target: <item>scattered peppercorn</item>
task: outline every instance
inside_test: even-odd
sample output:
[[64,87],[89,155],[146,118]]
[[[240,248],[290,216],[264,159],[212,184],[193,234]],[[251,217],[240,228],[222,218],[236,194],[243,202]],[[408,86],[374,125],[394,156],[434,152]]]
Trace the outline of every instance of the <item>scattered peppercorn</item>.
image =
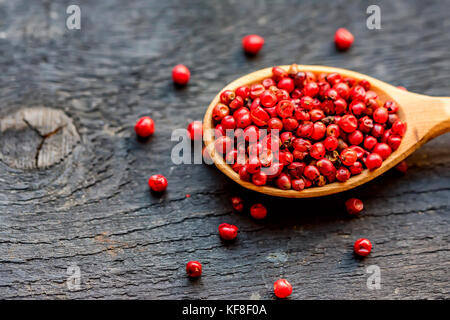
[[189,277],[195,278],[201,276],[202,272],[202,266],[200,262],[196,261],[189,261],[186,266],[186,271]]
[[242,46],[244,50],[246,53],[254,55],[258,53],[262,48],[264,44],[264,38],[258,35],[252,34],[254,35],[249,35],[245,36],[242,40]]
[[340,28],[336,31],[335,36],[335,43],[338,50],[342,50],[342,51],[346,50],[350,48],[354,41],[354,37],[352,33],[348,30],[344,28]]
[[185,66],[181,64],[177,65],[172,69],[172,78],[174,82],[175,83],[179,85],[186,85],[189,81],[190,77],[190,73],[189,69]]
[[267,210],[265,206],[259,203],[255,204],[250,208],[250,213],[253,218],[258,219],[264,219],[267,215]]
[[408,169],[408,165],[406,161],[401,161],[400,163],[395,166],[395,169],[400,172],[404,174],[406,173]]
[[166,190],[168,184],[167,180],[164,176],[159,174],[155,174],[150,177],[148,181],[148,184],[151,189],[156,192],[162,192]]
[[371,252],[372,246],[371,242],[367,239],[366,238],[362,238],[357,240],[356,241],[354,244],[354,252],[358,255],[364,257],[368,255]]
[[281,298],[286,298],[292,294],[292,285],[285,279],[280,279],[274,282],[274,293],[276,297]]
[[152,135],[154,135],[153,134],[155,130],[154,123],[153,119],[147,116],[144,116],[139,119],[136,123],[134,128],[136,133],[139,137],[146,138]]
[[359,199],[355,198],[349,198],[345,203],[346,208],[348,213],[352,215],[355,215],[360,213],[364,208],[363,202]]
[[221,223],[218,228],[220,237],[225,240],[232,240],[236,238],[237,237],[238,229],[235,225],[233,225],[226,223]]
[[235,210],[239,212],[242,212],[244,207],[244,203],[242,199],[243,198],[237,197],[239,196],[235,196],[231,198],[231,202],[234,209]]

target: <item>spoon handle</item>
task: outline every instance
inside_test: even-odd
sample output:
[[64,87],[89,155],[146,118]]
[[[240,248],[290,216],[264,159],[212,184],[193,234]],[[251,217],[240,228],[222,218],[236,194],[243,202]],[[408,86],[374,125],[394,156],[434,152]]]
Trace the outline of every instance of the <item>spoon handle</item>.
[[450,131],[450,97],[436,97],[436,102],[438,106],[438,111],[436,117],[439,119],[437,124],[432,130],[431,134],[432,134],[431,138],[433,138]]

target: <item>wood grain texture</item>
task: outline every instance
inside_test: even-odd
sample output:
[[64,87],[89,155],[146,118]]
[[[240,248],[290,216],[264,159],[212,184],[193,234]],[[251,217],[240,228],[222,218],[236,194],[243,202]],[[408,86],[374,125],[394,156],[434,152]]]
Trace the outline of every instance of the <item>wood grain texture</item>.
[[[351,299],[442,299],[450,297],[449,278],[450,135],[443,135],[425,145],[409,158],[410,170],[406,176],[390,171],[366,185],[341,194],[317,199],[277,199],[241,189],[211,165],[171,165],[170,151],[176,142],[169,142],[172,130],[185,127],[189,121],[201,119],[210,101],[225,84],[249,72],[273,65],[294,63],[335,66],[357,71],[394,85],[403,85],[412,91],[434,96],[448,96],[450,91],[450,40],[448,11],[449,1],[377,1],[382,11],[382,30],[368,30],[365,25],[367,2],[279,1],[275,3],[253,0],[243,2],[219,1],[85,1],[81,2],[82,28],[79,32],[65,29],[67,1],[16,1],[0,2],[0,119],[24,108],[40,105],[63,111],[73,121],[81,140],[64,160],[46,169],[22,170],[0,162],[0,298],[51,298],[272,299],[272,283],[281,276],[287,278],[295,287],[292,299],[338,298]],[[229,196],[241,194],[248,205],[258,201],[267,205],[270,213],[267,221],[255,222],[246,215],[232,213]],[[248,58],[241,52],[240,39],[251,32],[265,36],[266,46],[256,58]],[[156,134],[146,142],[136,141],[132,126],[138,117],[150,114],[156,122]],[[334,31],[341,26],[349,27],[356,39],[353,49],[345,53],[335,52],[332,41]],[[174,88],[169,71],[177,63],[187,64],[192,74],[190,85],[183,89]],[[168,192],[159,197],[148,192],[147,179],[153,173],[163,173],[169,180]],[[342,203],[350,196],[360,197],[367,206],[362,216],[354,220],[346,216]],[[217,225],[223,222],[234,223],[241,229],[237,241],[226,245],[217,236]],[[353,241],[363,236],[372,240],[375,249],[367,259],[359,260],[352,255]],[[193,258],[203,262],[204,275],[194,283],[185,277],[185,263]],[[69,291],[66,286],[67,267],[74,264],[81,268],[81,290]],[[366,268],[369,264],[381,267],[381,290],[368,290]]]

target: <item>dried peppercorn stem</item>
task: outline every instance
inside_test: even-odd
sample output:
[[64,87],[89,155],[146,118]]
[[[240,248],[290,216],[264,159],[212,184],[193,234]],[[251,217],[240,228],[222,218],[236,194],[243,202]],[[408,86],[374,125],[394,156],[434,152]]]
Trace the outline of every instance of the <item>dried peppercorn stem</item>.
[[[382,101],[393,100],[400,106],[399,118],[407,123],[408,127],[402,142],[399,147],[387,160],[383,162],[381,167],[372,171],[366,170],[345,182],[327,184],[323,186],[306,189],[301,191],[291,190],[283,190],[267,186],[257,186],[249,182],[241,180],[236,172],[229,166],[225,164],[221,156],[213,150],[212,159],[218,168],[229,177],[241,185],[252,190],[274,196],[294,198],[304,198],[328,195],[351,189],[371,180],[393,167],[400,162],[426,142],[433,138],[450,130],[450,98],[438,97],[431,97],[402,90],[396,87],[366,75],[348,70],[323,66],[313,66],[299,65],[299,71],[312,72],[318,75],[322,73],[339,73],[343,76],[358,80],[365,79],[371,83],[372,89]],[[227,85],[213,100],[207,110],[203,121],[204,131],[204,141],[207,147],[214,142],[213,130],[212,110],[220,100],[220,93],[226,90],[234,90],[240,86],[254,84],[272,76],[272,68],[266,68],[244,76]],[[285,71],[289,71],[289,66],[281,66]]]

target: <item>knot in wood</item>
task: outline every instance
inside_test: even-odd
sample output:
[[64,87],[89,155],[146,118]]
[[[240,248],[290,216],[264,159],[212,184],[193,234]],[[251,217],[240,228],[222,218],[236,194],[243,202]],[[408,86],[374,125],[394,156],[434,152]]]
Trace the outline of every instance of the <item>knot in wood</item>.
[[63,111],[44,107],[35,107],[20,110],[13,114],[3,117],[0,121],[0,159],[6,164],[11,167],[21,169],[45,169],[65,159],[72,151],[74,147],[80,140],[79,135],[72,121]]

